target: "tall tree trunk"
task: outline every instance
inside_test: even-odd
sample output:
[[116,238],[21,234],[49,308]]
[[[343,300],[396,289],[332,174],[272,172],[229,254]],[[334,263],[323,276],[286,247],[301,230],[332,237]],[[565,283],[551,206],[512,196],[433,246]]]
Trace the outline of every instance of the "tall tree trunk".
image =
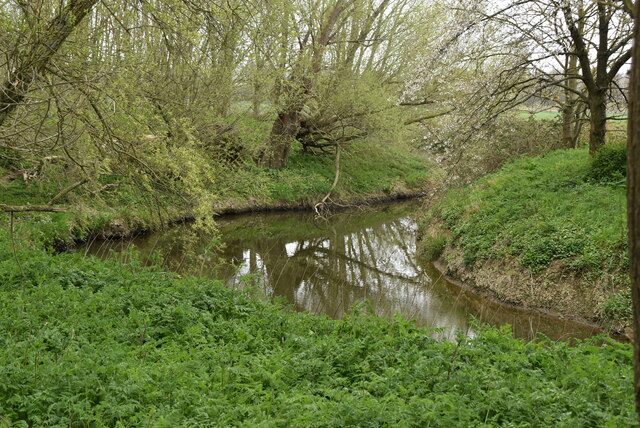
[[578,86],[578,79],[570,77],[578,75],[579,71],[578,64],[578,58],[574,55],[566,55],[565,72],[568,78],[566,82],[567,87],[564,91],[564,96],[562,112],[563,128],[563,147],[568,148],[574,148],[577,137],[576,132],[578,129],[578,96],[575,92]]
[[261,82],[260,84],[257,79],[254,82],[254,90],[252,96],[252,109],[254,118],[259,118],[261,113],[260,106],[261,108],[261,99],[262,87]]
[[575,116],[575,105],[573,101],[569,101],[563,106],[562,111],[562,132],[563,148],[573,148],[575,139],[574,131],[575,129],[574,125],[576,117]]
[[47,25],[40,35],[36,35],[35,40],[19,57],[16,68],[10,72],[5,81],[0,88],[0,126],[2,126],[11,113],[23,102],[32,84],[45,69],[53,56],[57,52],[76,26],[80,23],[97,2],[97,0],[70,0],[67,4]]
[[628,170],[627,174],[628,196],[628,214],[630,271],[632,291],[633,309],[633,321],[635,377],[634,387],[635,393],[636,410],[640,418],[640,21],[638,15],[640,11],[640,0],[635,3],[635,19],[633,57],[631,72],[629,92],[628,133]]
[[264,72],[264,61],[260,52],[256,47],[254,55],[255,55],[255,68],[253,78],[253,85],[252,104],[253,116],[259,119],[261,111],[260,110],[262,101],[263,93],[263,81],[264,77],[260,74]]
[[593,155],[597,150],[605,144],[606,124],[606,90],[597,90],[590,94],[590,99],[589,103],[590,111],[590,128],[589,149],[589,153]]
[[267,168],[280,169],[286,166],[287,161],[292,142],[296,135],[300,127],[300,109],[294,109],[290,111],[279,113],[277,118],[274,122],[273,126],[267,141],[267,146],[262,154],[260,161],[261,165]]

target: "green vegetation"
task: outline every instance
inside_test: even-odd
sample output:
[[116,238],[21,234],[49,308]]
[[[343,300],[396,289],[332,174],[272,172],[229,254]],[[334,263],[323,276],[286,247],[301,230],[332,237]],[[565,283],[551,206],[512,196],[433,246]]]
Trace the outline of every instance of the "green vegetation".
[[221,283],[195,278],[181,278],[132,263],[105,262],[75,254],[50,255],[36,249],[19,249],[24,275],[16,267],[4,233],[0,250],[0,360],[0,415],[13,426],[132,426],[249,425],[272,426],[499,426],[631,426],[636,424],[632,398],[631,347],[599,338],[573,346],[542,339],[529,343],[511,338],[508,332],[482,328],[475,339],[460,338],[458,344],[430,339],[427,332],[400,318],[388,321],[370,315],[364,306],[348,319],[337,321],[289,311],[251,295],[228,290]]
[[[480,268],[487,260],[517,260],[520,265],[537,274],[549,267],[555,261],[566,271],[590,284],[603,277],[608,277],[611,296],[616,300],[609,305],[605,315],[628,316],[630,304],[626,271],[628,265],[626,227],[626,189],[620,180],[624,171],[625,148],[605,146],[592,161],[586,150],[570,150],[556,151],[544,156],[523,158],[508,164],[495,173],[482,178],[468,188],[451,192],[426,214],[425,225],[435,221],[452,233],[448,244],[461,252],[463,261],[468,269]],[[625,305],[625,310],[613,309]]]
[[[61,244],[71,239],[85,239],[89,234],[126,235],[134,231],[155,229],[171,221],[195,215],[197,211],[190,199],[159,189],[152,194],[138,189],[134,184],[123,184],[96,194],[92,187],[80,188],[60,201],[71,208],[68,214],[31,214],[17,217],[17,227],[21,228],[21,219],[35,220],[39,227],[24,226],[31,235],[27,240]],[[215,210],[298,206],[302,204],[309,206],[319,201],[330,191],[335,175],[334,156],[320,156],[304,152],[296,146],[287,167],[280,170],[265,169],[248,162],[217,176],[215,187],[215,198],[209,200]],[[396,144],[393,148],[362,143],[355,143],[343,152],[340,168],[340,181],[331,194],[334,201],[352,202],[369,200],[407,193],[419,193],[424,187],[432,170],[426,159],[401,144]],[[25,183],[22,179],[0,182],[0,203],[13,205],[46,204],[57,192],[57,184],[42,180]],[[0,220],[0,226],[6,227],[6,216]],[[110,177],[102,177],[105,185]]]
[[[0,264],[0,423],[12,426],[170,426],[227,425],[288,426],[411,425],[626,426],[634,424],[630,374],[630,348],[602,338],[573,347],[540,339],[527,345],[502,331],[478,327],[478,336],[453,343],[436,341],[406,320],[379,320],[363,308],[343,322],[294,313],[252,295],[225,290],[220,283],[143,269],[130,253],[117,264],[58,252],[90,236],[124,236],[193,218],[190,232],[172,232],[177,245],[200,239],[204,254],[190,254],[187,245],[175,247],[181,258],[217,266],[213,250],[221,247],[214,213],[262,209],[316,207],[316,213],[352,203],[410,194],[484,178],[467,188],[451,192],[425,216],[434,234],[421,240],[428,259],[449,258],[470,273],[494,264],[484,275],[491,280],[505,271],[513,290],[498,297],[516,304],[543,294],[541,308],[554,308],[555,301],[581,301],[563,313],[582,315],[589,306],[602,322],[630,318],[625,210],[625,149],[608,144],[624,135],[624,114],[608,125],[612,107],[619,111],[628,103],[619,75],[631,53],[633,14],[613,2],[600,2],[585,13],[583,2],[508,1],[498,10],[489,2],[433,2],[377,0],[269,0],[102,2],[95,0],[8,0],[0,5]],[[238,230],[237,238],[300,227],[292,223]],[[524,113],[534,102],[553,112]],[[585,150],[549,152],[588,144],[592,160]],[[302,239],[317,232],[297,230]],[[364,238],[357,247],[374,249]]]
[[620,186],[589,182],[587,178],[592,170],[589,156],[585,150],[555,151],[545,156],[520,159],[505,166],[501,170],[482,179],[469,188],[452,192],[428,214],[442,221],[444,226],[453,233],[452,244],[460,247],[469,266],[482,260],[504,257],[518,257],[522,265],[535,272],[547,267],[552,260],[563,260],[576,271],[587,269],[621,268],[625,266],[626,228],[625,189]]
[[588,174],[588,178],[597,182],[617,184],[623,184],[626,176],[627,162],[627,149],[626,145],[618,144],[610,144],[602,147],[597,151],[591,160],[590,169]]
[[442,235],[426,235],[420,245],[422,254],[427,261],[434,261],[438,259],[443,253],[445,249],[447,244],[447,240],[446,236]]
[[[397,145],[392,149],[383,145],[354,144],[342,155],[340,167],[340,180],[332,195],[338,199],[346,200],[356,198],[362,199],[373,196],[385,196],[420,189],[426,182],[429,176],[428,164],[425,158],[412,155],[410,150]],[[258,182],[262,184],[264,193],[254,195],[266,202],[293,202],[303,200],[312,201],[320,199],[331,190],[331,186],[335,176],[334,156],[320,156],[296,150],[291,155],[287,166],[281,170],[261,170],[253,182],[254,186]]]

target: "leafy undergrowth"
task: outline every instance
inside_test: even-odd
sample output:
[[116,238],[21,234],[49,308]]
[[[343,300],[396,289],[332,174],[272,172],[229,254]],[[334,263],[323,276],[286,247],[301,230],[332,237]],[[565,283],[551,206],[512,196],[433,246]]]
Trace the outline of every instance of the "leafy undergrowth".
[[38,250],[19,250],[24,277],[5,245],[0,246],[0,415],[14,426],[411,426],[631,426],[637,423],[633,408],[631,347],[605,339],[601,347],[591,340],[572,346],[543,339],[529,343],[514,339],[505,331],[481,328],[478,337],[455,343],[430,339],[427,332],[400,318],[388,321],[368,314],[362,307],[344,322],[292,312],[258,298],[224,288],[221,283],[194,278],[181,278],[167,273],[70,254],[52,256]]
[[[24,226],[37,235],[32,241],[59,242],[71,239],[81,240],[89,234],[123,235],[142,230],[155,229],[170,221],[193,215],[192,210],[197,201],[152,186],[142,187],[132,184],[125,178],[105,175],[97,185],[107,187],[98,193],[91,185],[82,186],[58,202],[70,211],[63,214],[31,214],[19,217],[16,224],[35,221],[38,227]],[[248,161],[231,168],[217,168],[216,183],[206,190],[211,193],[211,213],[216,209],[240,209],[317,203],[331,190],[335,174],[334,157],[330,155],[315,155],[303,152],[296,146],[291,154],[287,167],[280,171],[262,168]],[[342,152],[340,182],[331,194],[336,201],[348,202],[410,192],[418,192],[423,189],[432,170],[427,160],[399,143],[392,147],[370,143],[354,143]],[[0,180],[0,203],[12,205],[45,204],[66,184],[49,182],[45,180],[35,180],[25,183],[20,179],[9,182]],[[6,227],[5,219],[0,219],[0,227]]]
[[[451,192],[428,213],[425,224],[435,221],[451,232],[449,244],[460,249],[466,266],[472,268],[489,259],[513,259],[535,274],[550,266],[554,260],[558,260],[575,275],[594,280],[606,274],[613,278],[612,292],[626,289],[626,273],[627,266],[626,191],[624,184],[624,157],[615,146],[608,147],[592,161],[586,150],[561,150],[544,156],[523,158],[506,165],[497,172],[485,177],[466,189]],[[628,299],[624,310],[618,314],[609,314],[612,318],[628,316]],[[611,294],[618,304],[605,306],[620,307],[619,296]]]
[[[391,195],[395,193],[419,190],[424,187],[432,169],[426,158],[416,155],[399,143],[392,147],[365,142],[353,144],[343,151],[340,162],[340,181],[331,194],[337,199],[343,198]],[[249,197],[265,203],[311,201],[318,201],[330,191],[335,177],[334,155],[318,155],[304,152],[298,147],[293,148],[287,166],[281,170],[272,170],[249,166],[234,172],[233,183],[229,185],[227,196]]]

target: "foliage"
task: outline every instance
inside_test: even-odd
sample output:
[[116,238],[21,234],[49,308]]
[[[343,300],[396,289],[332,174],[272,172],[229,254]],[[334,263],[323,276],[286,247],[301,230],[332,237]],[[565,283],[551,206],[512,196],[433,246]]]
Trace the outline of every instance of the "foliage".
[[535,272],[545,268],[554,260],[562,260],[570,268],[577,272],[590,271],[598,272],[619,270],[626,268],[626,202],[624,188],[607,186],[586,180],[590,170],[590,158],[585,150],[556,151],[541,157],[526,157],[506,165],[497,172],[483,178],[468,188],[451,192],[428,215],[443,222],[444,226],[453,232],[452,244],[460,248],[468,265],[472,266],[475,262],[492,258],[519,258],[521,264]]
[[464,155],[469,161],[471,170],[465,177],[478,177],[496,171],[505,163],[526,155],[541,155],[559,148],[559,127],[557,123],[551,120],[541,119],[536,119],[532,116],[525,120],[509,115],[505,115],[486,127],[477,145]]
[[420,243],[420,252],[423,257],[428,261],[432,261],[437,260],[441,256],[445,249],[447,244],[447,238],[442,235],[437,235],[433,236],[429,234],[425,237],[424,237]]
[[[71,208],[64,214],[32,214],[16,216],[16,227],[24,232],[20,236],[27,241],[53,244],[60,248],[70,245],[72,240],[82,240],[92,235],[126,235],[143,230],[157,229],[173,221],[197,215],[204,219],[218,208],[246,208],[277,205],[296,205],[313,203],[323,197],[331,188],[335,173],[333,158],[305,153],[296,148],[287,167],[282,170],[271,170],[258,167],[251,162],[242,163],[233,169],[212,167],[207,171],[207,165],[215,162],[204,155],[199,159],[193,159],[181,174],[193,177],[191,190],[207,185],[209,198],[199,197],[199,203],[195,206],[183,197],[151,186],[152,192],[142,191],[134,184],[120,184],[97,194],[90,188],[81,188],[62,201]],[[368,199],[405,192],[419,192],[432,174],[432,167],[426,160],[406,146],[399,144],[392,148],[360,142],[344,150],[341,163],[341,179],[333,194],[335,201],[347,202]],[[46,180],[25,183],[22,179],[0,184],[0,203],[13,204],[45,203],[57,193],[57,185]],[[101,186],[120,181],[120,177],[103,175],[100,181]],[[166,169],[176,165],[175,161],[164,163]],[[0,227],[6,227],[6,219],[0,217]],[[215,225],[207,225],[206,232],[211,233]],[[186,148],[181,155],[191,158]],[[28,223],[33,220],[37,227]]]
[[609,299],[602,304],[598,309],[602,314],[602,318],[606,321],[613,321],[623,319],[632,319],[633,315],[632,311],[631,288],[626,288],[618,293],[612,293]]
[[354,315],[341,322],[293,312],[226,288],[219,282],[173,276],[156,270],[142,269],[134,262],[127,265],[69,254],[52,256],[37,250],[19,250],[25,276],[19,272],[8,247],[0,245],[0,368],[3,380],[0,390],[0,414],[14,426],[120,426],[143,425],[386,426],[390,425],[445,426],[632,426],[637,424],[633,405],[631,347],[603,338],[570,345],[542,339],[529,343],[511,338],[509,332],[480,327],[474,339],[459,338],[457,343],[429,339],[428,332],[399,317],[390,322],[370,315],[364,307],[356,308]]
[[626,145],[620,144],[607,144],[598,149],[591,160],[590,167],[588,174],[588,178],[596,182],[605,183],[623,183],[626,176],[627,162],[627,149]]
[[462,132],[455,116],[444,118],[429,128],[430,143],[429,148],[442,162],[446,168],[450,168],[459,182],[468,183],[485,175],[496,171],[505,163],[526,155],[542,155],[561,148],[560,127],[557,121],[544,119],[537,119],[530,114],[525,118],[520,115],[504,114],[494,120],[488,121],[469,135]]

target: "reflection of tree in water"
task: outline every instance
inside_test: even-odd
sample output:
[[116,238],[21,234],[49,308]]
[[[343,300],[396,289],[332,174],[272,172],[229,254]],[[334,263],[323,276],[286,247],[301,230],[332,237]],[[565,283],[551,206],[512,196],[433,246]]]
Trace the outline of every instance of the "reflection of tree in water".
[[268,284],[271,295],[284,297],[298,309],[341,319],[355,302],[368,300],[378,315],[390,317],[400,311],[407,317],[417,319],[420,324],[434,326],[445,326],[464,329],[467,324],[465,315],[429,290],[429,278],[423,274],[416,262],[415,245],[415,222],[408,218],[401,218],[368,227],[351,230],[329,226],[323,235],[312,239],[291,241],[282,236],[271,239],[244,240],[228,243],[225,257],[242,263],[240,269],[229,276],[228,283],[237,283],[244,274],[257,274]]
[[415,211],[415,206],[401,208],[364,213],[340,213],[325,223],[314,222],[311,216],[305,213],[257,214],[224,219],[220,221],[226,246],[219,255],[227,262],[221,265],[218,256],[211,249],[219,242],[210,236],[195,234],[188,225],[181,225],[161,233],[147,235],[130,240],[89,243],[86,252],[104,257],[112,257],[110,250],[121,251],[135,243],[143,261],[162,250],[162,266],[174,271],[225,279],[228,286],[243,287],[248,284],[264,287],[265,295],[282,297],[299,309],[340,319],[356,303],[367,299],[378,316],[392,317],[398,312],[424,326],[448,328],[441,336],[451,337],[457,329],[469,331],[468,319],[470,315],[495,325],[512,324],[519,337],[531,337],[541,330],[553,338],[590,337],[595,331],[577,330],[575,324],[560,323],[558,319],[506,308],[462,291],[446,281],[439,280],[439,274],[432,267],[419,265],[415,242],[416,223],[405,213]]

